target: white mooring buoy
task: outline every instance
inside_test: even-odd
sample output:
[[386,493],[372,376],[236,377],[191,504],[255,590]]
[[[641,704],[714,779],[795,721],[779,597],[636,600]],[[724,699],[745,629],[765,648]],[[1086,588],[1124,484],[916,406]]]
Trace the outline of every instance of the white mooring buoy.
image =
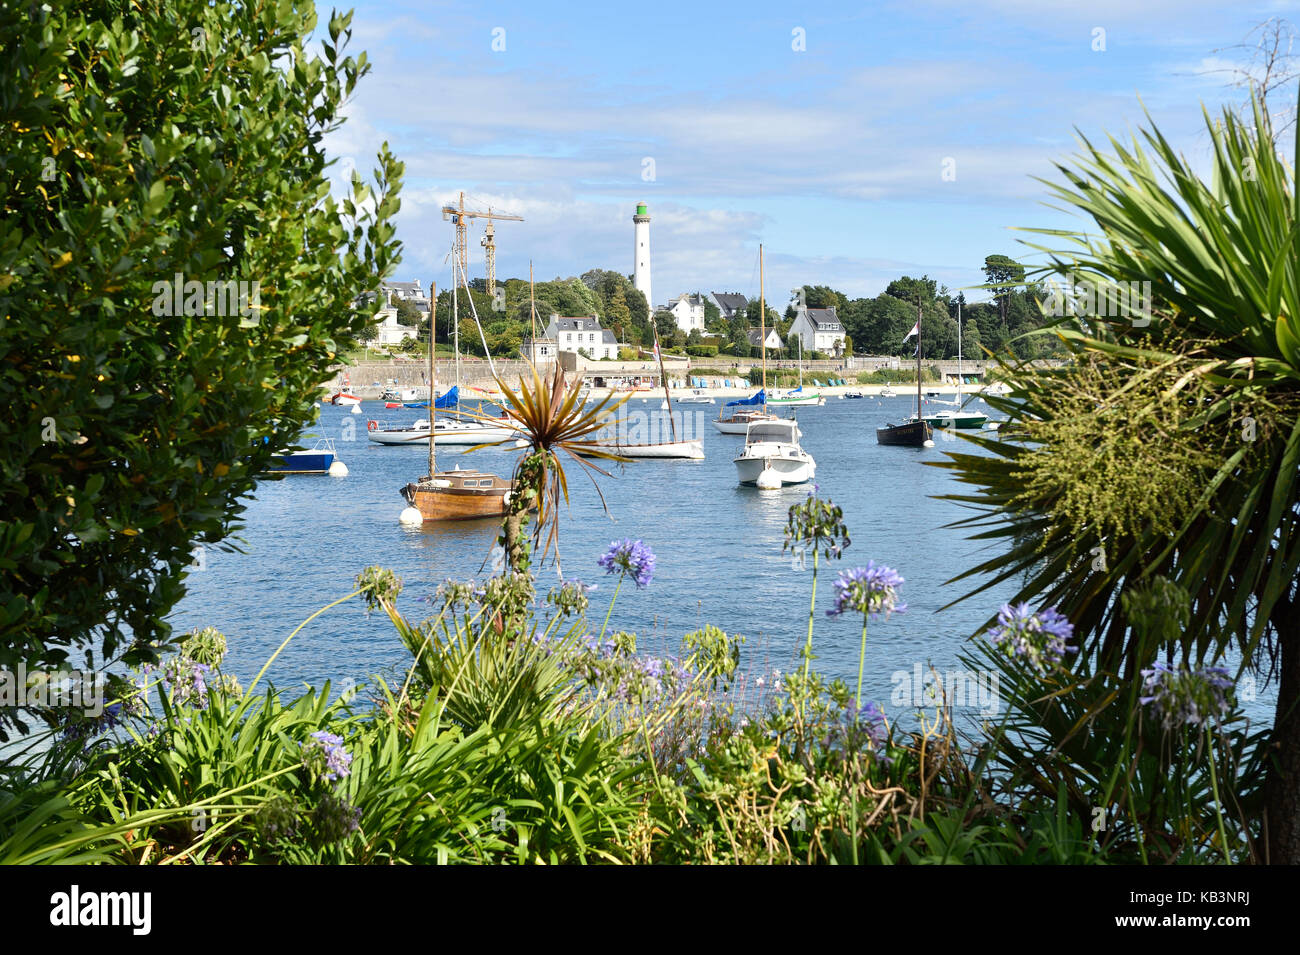
[[764,468],[756,480],[756,484],[757,488],[765,490],[774,490],[782,488],[781,478],[775,470],[769,466]]
[[423,523],[423,518],[421,513],[417,508],[408,506],[401,511],[399,515],[399,522],[404,525],[418,525]]
[[346,477],[349,473],[347,466],[340,460],[335,459],[331,464],[328,470],[329,476],[338,477]]
[[928,440],[923,442],[923,447],[930,448],[934,448],[935,444],[933,440]]
[[358,403],[351,406],[351,414],[361,414],[362,412]]

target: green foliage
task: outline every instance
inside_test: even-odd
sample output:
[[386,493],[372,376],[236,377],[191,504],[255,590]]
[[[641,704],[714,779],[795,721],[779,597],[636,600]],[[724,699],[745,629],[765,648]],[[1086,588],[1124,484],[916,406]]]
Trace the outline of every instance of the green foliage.
[[688,344],[685,348],[687,354],[694,357],[714,357],[718,354],[718,350],[717,346],[707,345],[692,345]]
[[[391,271],[399,249],[391,234],[402,168],[383,148],[373,190],[358,179],[342,204],[331,198],[321,139],[341,124],[341,107],[368,69],[365,56],[343,57],[351,16],[335,15],[317,55],[313,6],[179,3],[113,6],[0,7],[6,54],[0,77],[0,124],[6,129],[4,177],[0,177],[0,350],[8,370],[0,385],[12,422],[3,439],[4,574],[0,587],[0,667],[48,668],[84,653],[96,665],[119,656],[131,663],[150,659],[170,632],[164,618],[180,597],[194,542],[218,543],[238,528],[243,499],[279,449],[291,445],[314,416],[313,400],[336,354],[362,332],[369,317],[351,306],[357,294]],[[184,288],[179,310],[171,287],[178,273],[184,282],[247,282],[242,309],[225,290]]]

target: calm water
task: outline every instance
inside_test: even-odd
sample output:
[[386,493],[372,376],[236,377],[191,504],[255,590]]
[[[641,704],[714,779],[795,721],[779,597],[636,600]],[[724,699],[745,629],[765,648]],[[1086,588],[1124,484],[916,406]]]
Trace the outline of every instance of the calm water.
[[[564,576],[598,583],[589,612],[599,626],[617,579],[603,576],[595,561],[613,538],[642,538],[658,557],[654,580],[645,591],[625,583],[609,626],[638,633],[642,649],[675,651],[681,635],[708,623],[747,637],[743,660],[749,667],[792,669],[807,631],[811,570],[796,568],[781,548],[788,507],[808,495],[808,486],[765,492],[737,486],[733,459],[744,441],[704,426],[705,461],[638,462],[598,478],[610,513],[605,515],[595,488],[576,465],[568,469],[571,505],[562,515],[560,543]],[[368,401],[359,415],[325,404],[313,433],[333,438],[349,477],[297,476],[262,484],[245,514],[244,553],[208,552],[205,569],[189,577],[189,593],[171,619],[177,630],[214,625],[230,639],[227,667],[246,683],[289,632],[314,611],[350,591],[353,577],[368,564],[389,567],[404,579],[400,609],[418,621],[431,609],[422,601],[445,579],[478,577],[498,531],[495,521],[409,528],[399,524],[401,486],[424,473],[425,447],[383,447],[365,440],[365,419],[375,415],[395,423],[417,418],[419,410],[387,411]],[[904,418],[915,398],[829,400],[825,406],[797,409],[805,447],[816,458],[820,493],[842,507],[853,540],[840,563],[845,569],[873,559],[900,570],[908,612],[870,625],[866,690],[894,717],[912,709],[889,704],[893,673],[933,665],[942,672],[958,668],[957,655],[973,631],[1012,593],[1007,586],[941,612],[939,608],[974,587],[970,580],[946,587],[944,582],[990,553],[946,525],[972,512],[931,496],[956,490],[949,473],[922,464],[971,445],[936,434],[935,449],[883,448],[876,443],[875,427]],[[281,688],[389,673],[407,657],[384,615],[367,616],[357,600],[329,610],[303,630],[276,662],[269,677]],[[826,618],[835,570],[821,566],[814,644],[822,672],[856,682],[861,620]],[[450,448],[439,451],[439,468],[476,467],[508,475],[519,452],[494,449],[467,454]],[[712,418],[718,406],[684,405],[678,411]],[[631,409],[658,412],[658,398],[628,403]],[[1273,705],[1262,697],[1250,715],[1266,719]],[[556,573],[548,563],[538,588],[544,592]]]

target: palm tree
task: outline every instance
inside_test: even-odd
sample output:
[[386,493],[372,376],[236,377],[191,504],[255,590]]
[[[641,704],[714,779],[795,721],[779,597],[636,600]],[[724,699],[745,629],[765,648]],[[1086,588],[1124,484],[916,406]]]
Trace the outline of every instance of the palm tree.
[[[1267,860],[1277,863],[1300,863],[1300,486],[1300,223],[1293,171],[1275,151],[1267,113],[1254,104],[1252,125],[1226,109],[1218,121],[1204,113],[1213,152],[1211,180],[1205,182],[1151,123],[1128,145],[1111,138],[1107,153],[1085,140],[1073,166],[1058,165],[1066,184],[1047,183],[1058,200],[1092,220],[1096,235],[1032,229],[1052,241],[1031,245],[1049,256],[1045,272],[1072,273],[1074,285],[1139,291],[1136,314],[1101,314],[1098,296],[1045,332],[1062,337],[1074,357],[1068,368],[1007,367],[1013,390],[1008,398],[988,399],[1010,418],[996,439],[978,439],[993,455],[954,454],[944,465],[975,490],[950,497],[984,511],[962,524],[981,528],[980,538],[1005,541],[1005,553],[961,576],[991,574],[989,583],[1020,579],[1019,600],[1058,604],[1073,620],[1084,650],[1131,678],[1160,652],[1190,663],[1215,662],[1230,645],[1241,650],[1244,669],[1276,673],[1280,685],[1262,815]],[[1175,581],[1191,599],[1190,623],[1160,646],[1143,646],[1121,611],[1120,596],[1159,576]],[[1046,301],[1049,315],[1066,299],[1059,294]]]

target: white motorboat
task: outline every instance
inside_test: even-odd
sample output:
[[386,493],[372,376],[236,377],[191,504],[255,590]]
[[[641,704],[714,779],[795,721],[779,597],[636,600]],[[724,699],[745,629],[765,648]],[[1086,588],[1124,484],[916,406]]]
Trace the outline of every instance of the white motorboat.
[[392,402],[406,402],[427,401],[429,397],[428,388],[407,388],[389,387],[381,395],[381,400]]
[[887,386],[879,392],[879,397],[886,398],[890,398],[897,397],[897,393]]
[[715,398],[706,394],[704,390],[700,389],[693,389],[686,394],[675,399],[676,403],[681,404],[715,404]]
[[[516,429],[509,426],[444,418],[435,421],[436,440],[439,445],[459,445],[470,446],[519,438]],[[430,439],[430,425],[428,419],[420,419],[412,424],[398,427],[385,427],[382,422],[374,420],[368,422],[368,436],[371,441],[386,445],[427,444]]]
[[747,432],[745,446],[740,455],[734,459],[740,484],[765,486],[769,483],[785,485],[806,483],[815,477],[815,460],[800,445],[797,425],[793,420],[774,420],[751,423]]

